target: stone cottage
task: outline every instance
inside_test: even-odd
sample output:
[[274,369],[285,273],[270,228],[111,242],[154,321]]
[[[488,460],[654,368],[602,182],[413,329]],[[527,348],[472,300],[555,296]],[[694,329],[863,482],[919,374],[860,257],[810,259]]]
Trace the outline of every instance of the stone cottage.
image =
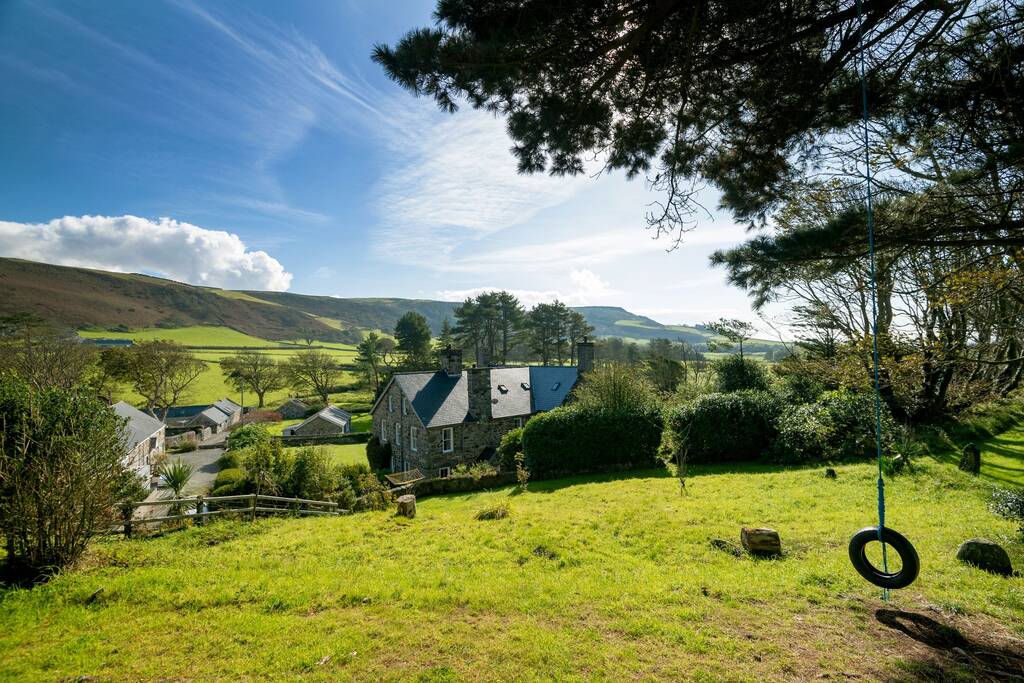
[[310,416],[300,423],[282,430],[283,436],[303,436],[307,437],[326,436],[337,436],[349,432],[351,427],[351,416],[347,411],[332,405],[328,406]]
[[494,455],[503,435],[510,430],[523,425],[530,416],[562,405],[581,375],[594,367],[594,344],[586,340],[577,345],[578,366],[489,367],[484,358],[475,367],[463,370],[461,350],[447,349],[441,352],[441,369],[434,371],[395,373],[371,409],[374,433],[382,443],[390,443],[392,454],[391,471],[402,471],[417,468],[428,478],[447,477],[455,466],[489,459]]
[[124,464],[144,482],[148,484],[152,474],[152,465],[165,451],[165,424],[152,416],[147,414],[124,402],[119,402],[112,405],[113,412],[126,421],[127,444]]
[[274,411],[281,415],[282,419],[300,419],[305,418],[311,408],[307,403],[297,398],[289,398]]

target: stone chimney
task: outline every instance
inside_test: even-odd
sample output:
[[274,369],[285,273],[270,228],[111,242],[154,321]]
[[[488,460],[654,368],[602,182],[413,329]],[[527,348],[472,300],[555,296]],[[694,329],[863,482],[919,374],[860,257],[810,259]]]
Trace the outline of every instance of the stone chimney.
[[476,366],[480,368],[486,368],[491,366],[490,351],[486,346],[481,345],[477,347],[476,356]]
[[468,406],[469,414],[479,422],[490,422],[492,415],[491,379],[491,371],[489,367],[484,366],[472,368],[467,371],[468,379]]
[[582,374],[592,371],[594,368],[595,356],[594,343],[584,337],[582,341],[577,342],[576,347],[576,352],[578,372]]
[[441,370],[451,377],[456,377],[462,374],[462,353],[461,349],[453,349],[450,345],[440,352]]

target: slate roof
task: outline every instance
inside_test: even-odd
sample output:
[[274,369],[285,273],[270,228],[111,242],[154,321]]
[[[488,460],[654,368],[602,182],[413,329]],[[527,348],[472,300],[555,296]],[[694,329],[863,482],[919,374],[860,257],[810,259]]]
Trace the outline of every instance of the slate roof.
[[226,415],[231,416],[241,411],[242,407],[228,398],[224,398],[213,403],[212,406],[218,409]]
[[296,398],[289,398],[278,407],[278,409],[282,409],[287,407],[292,406],[305,410],[309,410],[309,405],[305,402],[300,399]]
[[[562,404],[578,378],[578,369],[574,367],[513,367],[491,368],[492,417],[497,418],[524,416],[558,407]],[[409,400],[413,410],[427,428],[464,423],[469,417],[468,378],[467,370],[455,378],[442,371],[431,372],[401,373],[394,375],[393,380]]]
[[206,421],[215,425],[221,425],[227,422],[228,416],[218,408],[212,406],[196,414],[188,423],[188,424],[204,422],[201,418],[205,418]]
[[128,450],[132,449],[141,442],[148,439],[161,430],[165,426],[160,420],[145,413],[124,402],[119,402],[112,405],[114,413],[127,420],[128,442]]
[[533,403],[532,412],[546,411],[562,405],[578,379],[579,373],[577,367],[557,366],[533,366],[529,367],[532,399]]
[[291,433],[295,432],[305,425],[318,418],[323,419],[331,423],[336,425],[344,431],[350,423],[351,419],[351,415],[342,409],[332,405],[329,405],[297,424],[286,429]]

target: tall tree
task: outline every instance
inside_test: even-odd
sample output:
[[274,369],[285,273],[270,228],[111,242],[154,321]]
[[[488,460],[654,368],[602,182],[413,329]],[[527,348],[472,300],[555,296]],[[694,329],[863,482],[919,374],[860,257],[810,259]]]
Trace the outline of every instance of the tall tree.
[[527,325],[531,349],[545,366],[554,362],[561,365],[566,356],[568,338],[567,334],[570,311],[562,302],[556,300],[551,303],[539,303],[531,309],[527,317]]
[[720,318],[719,320],[705,323],[705,327],[710,329],[725,340],[712,340],[708,342],[709,347],[728,348],[738,344],[740,358],[744,358],[744,342],[752,336],[756,330],[753,324],[737,319]]
[[411,311],[404,314],[396,324],[394,335],[397,343],[396,348],[403,357],[402,363],[405,368],[421,370],[430,367],[432,360],[431,332],[425,317],[417,312]]
[[446,348],[455,345],[455,333],[448,317],[446,316],[443,320],[440,333],[437,340],[440,348]]
[[299,391],[305,391],[316,394],[325,406],[329,401],[329,395],[332,389],[336,386],[340,371],[337,364],[332,356],[318,349],[310,349],[297,352],[290,357],[284,364],[284,369],[293,387]]
[[32,315],[0,316],[0,369],[12,370],[38,390],[50,387],[69,389],[85,384],[96,372],[99,354],[96,348]]
[[499,341],[498,358],[501,364],[506,364],[510,353],[517,342],[524,323],[525,311],[517,297],[506,291],[499,291],[496,296],[496,302],[498,314],[497,324]]
[[248,390],[257,395],[258,399],[258,408],[264,408],[266,393],[275,391],[284,387],[286,382],[285,374],[281,366],[269,355],[255,351],[241,351],[233,355],[222,359],[220,363],[222,372],[234,388],[240,392]]
[[364,382],[373,389],[375,396],[379,394],[382,386],[390,371],[388,356],[393,350],[394,346],[393,341],[374,332],[369,332],[357,347],[357,355],[356,362]]
[[175,342],[163,340],[137,342],[133,346],[101,355],[107,374],[129,383],[135,392],[144,398],[146,411],[160,419],[165,419],[169,409],[183,400],[189,388],[206,369],[206,365],[185,347]]
[[576,344],[593,333],[595,328],[587,322],[586,318],[581,312],[571,310],[567,310],[567,319],[566,336],[568,341],[570,353],[570,364],[574,365],[576,361]]
[[[894,0],[865,0],[861,7],[838,0],[811,0],[804,2],[593,0],[467,0],[460,2],[441,0],[435,9],[436,27],[412,30],[393,47],[377,45],[372,56],[393,80],[415,94],[432,96],[442,110],[454,112],[460,102],[505,116],[521,172],[585,173],[585,158],[596,151],[605,154],[605,167],[624,170],[628,178],[644,173],[662,197],[646,220],[653,230],[677,234],[693,225],[701,183],[708,181],[723,190],[723,203],[742,220],[758,220],[786,193],[787,181],[799,173],[815,146],[858,123],[857,57],[865,50],[875,111],[900,108],[899,91],[908,71],[933,57],[932,48],[948,36],[962,36],[983,11],[994,11],[1019,22],[1019,7],[994,0],[949,0],[941,3]],[[1005,78],[997,87],[1011,87]]]

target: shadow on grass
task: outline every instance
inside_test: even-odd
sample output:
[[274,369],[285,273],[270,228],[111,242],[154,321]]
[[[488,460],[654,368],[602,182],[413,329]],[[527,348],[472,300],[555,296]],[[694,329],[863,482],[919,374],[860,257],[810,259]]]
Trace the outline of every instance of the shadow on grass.
[[[889,609],[879,609],[874,614],[879,623],[902,634],[935,651],[936,658],[931,658],[926,661],[916,661],[911,657],[906,663],[919,680],[966,680],[973,680],[1024,681],[1024,648],[1016,648],[989,638],[985,639],[968,637],[955,627],[919,613]],[[907,680],[900,678],[892,680]]]

